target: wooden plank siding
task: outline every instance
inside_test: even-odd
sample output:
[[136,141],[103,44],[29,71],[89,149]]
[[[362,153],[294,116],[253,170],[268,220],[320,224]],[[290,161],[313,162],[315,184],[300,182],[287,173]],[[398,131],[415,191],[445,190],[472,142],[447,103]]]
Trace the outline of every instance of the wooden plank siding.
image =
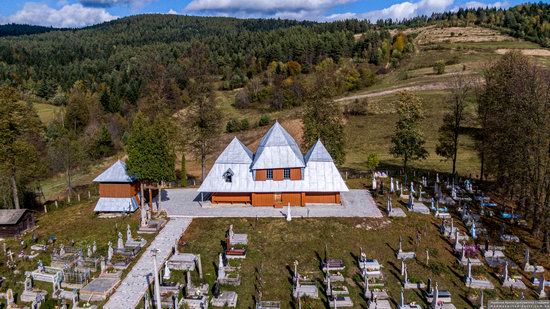
[[255,206],[269,206],[273,207],[274,205],[274,194],[272,193],[252,193],[252,205]]
[[137,195],[139,188],[139,184],[121,183],[99,183],[99,193],[101,197],[131,197]]
[[340,193],[336,192],[307,192],[305,195],[305,203],[314,204],[338,204],[341,202],[340,197]]
[[249,204],[252,202],[252,198],[250,193],[213,193],[211,201],[215,204]]

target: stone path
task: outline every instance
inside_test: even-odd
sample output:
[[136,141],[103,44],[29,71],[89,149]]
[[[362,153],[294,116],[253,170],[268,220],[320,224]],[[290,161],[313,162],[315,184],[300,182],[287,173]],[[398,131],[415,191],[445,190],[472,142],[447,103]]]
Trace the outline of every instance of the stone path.
[[154,268],[151,250],[155,248],[159,250],[157,257],[157,262],[160,269],[171,253],[173,247],[191,223],[192,219],[188,218],[178,218],[170,220],[153,241],[145,250],[146,250],[121,283],[113,294],[103,308],[121,309],[138,307],[140,301],[143,297],[150,283],[154,282],[153,272]]
[[[170,189],[166,190],[166,200],[161,203],[161,208],[167,211],[170,218],[186,218],[203,217],[207,218],[222,217],[266,217],[285,218],[288,208],[256,207],[240,205],[212,205],[208,202],[200,203],[200,196],[196,189]],[[383,216],[369,192],[366,190],[351,190],[348,192],[343,192],[341,196],[342,201],[342,205],[309,205],[305,207],[291,207],[291,214],[292,218],[305,217],[370,217],[378,218]]]

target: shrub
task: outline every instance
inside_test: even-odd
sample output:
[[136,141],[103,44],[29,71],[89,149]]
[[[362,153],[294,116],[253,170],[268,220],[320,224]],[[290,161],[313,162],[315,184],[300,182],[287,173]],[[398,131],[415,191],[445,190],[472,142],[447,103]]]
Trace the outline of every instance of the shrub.
[[237,119],[233,118],[229,120],[226,125],[226,131],[227,133],[231,133],[236,132],[240,130],[240,123]]
[[380,162],[378,154],[374,153],[370,153],[367,158],[367,169],[372,170],[376,169],[378,166]]
[[240,125],[240,130],[245,131],[243,130],[248,130],[249,128],[249,123],[248,119],[244,118],[246,119],[242,119]]
[[265,114],[261,116],[258,123],[258,126],[265,126],[269,124],[270,120],[269,116]]
[[360,99],[355,99],[354,101],[345,106],[344,110],[344,114],[348,116],[359,116],[366,115],[367,111],[368,103],[366,99],[358,100]]
[[445,73],[445,62],[441,60],[434,62],[433,69],[434,73],[440,75]]

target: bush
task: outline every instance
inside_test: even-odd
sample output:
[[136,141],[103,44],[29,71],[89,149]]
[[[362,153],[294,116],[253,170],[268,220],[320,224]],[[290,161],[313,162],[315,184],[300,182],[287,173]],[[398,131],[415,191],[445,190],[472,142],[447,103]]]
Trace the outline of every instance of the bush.
[[247,120],[246,118],[241,120],[240,129],[241,131],[248,130],[249,128],[249,123],[248,118]]
[[227,133],[231,133],[236,132],[240,130],[240,123],[237,119],[233,118],[229,120],[226,125],[226,131]]
[[445,73],[445,62],[441,60],[434,62],[433,69],[434,73],[440,75]]
[[372,170],[376,169],[378,166],[380,162],[378,154],[374,153],[370,153],[367,158],[367,169]]
[[451,65],[458,64],[460,61],[460,59],[458,55],[455,55],[453,56],[449,59],[445,61],[445,65]]
[[355,100],[344,107],[344,114],[348,116],[359,116],[366,115],[367,111],[368,103],[366,99],[355,99]]
[[268,125],[270,121],[270,119],[268,115],[265,114],[261,116],[258,123],[258,127],[259,125],[260,127]]

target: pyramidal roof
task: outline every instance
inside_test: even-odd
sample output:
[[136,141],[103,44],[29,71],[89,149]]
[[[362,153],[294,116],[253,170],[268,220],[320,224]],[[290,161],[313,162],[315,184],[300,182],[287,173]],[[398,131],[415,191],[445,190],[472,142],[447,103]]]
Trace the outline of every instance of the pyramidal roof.
[[242,143],[240,141],[236,136],[233,139],[220,155],[214,163],[221,164],[248,164],[252,163],[253,153]]
[[260,142],[254,158],[252,169],[265,169],[280,168],[303,167],[305,166],[303,156],[299,147],[291,135],[277,122],[267,132]]
[[123,161],[119,160],[110,167],[94,179],[94,182],[111,182],[126,183],[130,183],[135,181],[135,177],[129,175],[126,168],[126,164]]
[[305,157],[306,162],[333,162],[333,160],[329,153],[325,147],[320,140],[317,140],[317,141],[307,153]]

